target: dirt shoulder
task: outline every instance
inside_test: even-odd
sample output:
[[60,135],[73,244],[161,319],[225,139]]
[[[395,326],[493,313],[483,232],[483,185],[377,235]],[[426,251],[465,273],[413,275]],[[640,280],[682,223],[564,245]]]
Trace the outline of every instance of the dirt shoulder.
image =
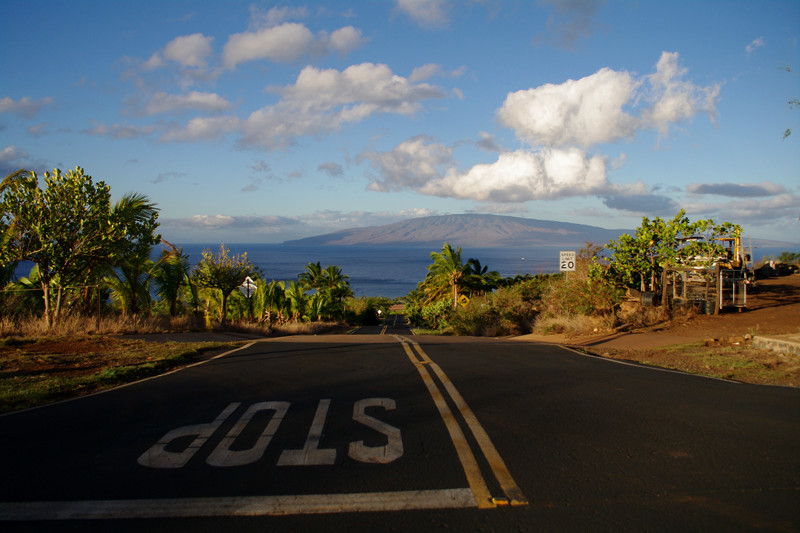
[[800,387],[800,355],[752,347],[751,336],[800,334],[800,275],[795,275],[761,280],[748,291],[747,310],[740,312],[726,312],[719,315],[688,315],[664,324],[631,332],[604,336],[568,337],[561,335],[526,335],[515,338],[520,341],[562,344],[595,355],[625,360],[750,383],[784,385]]

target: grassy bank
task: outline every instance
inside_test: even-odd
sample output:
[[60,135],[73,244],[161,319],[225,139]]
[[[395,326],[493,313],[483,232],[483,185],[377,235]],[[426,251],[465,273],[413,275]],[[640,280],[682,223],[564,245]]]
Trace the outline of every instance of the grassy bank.
[[211,350],[222,350],[234,347],[237,343],[179,343],[173,342],[155,343],[129,339],[97,336],[93,337],[57,337],[35,340],[4,339],[0,345],[0,413],[14,411],[93,393],[168,371],[190,363]]
[[753,348],[750,342],[723,342],[712,343],[699,342],[652,348],[626,349],[605,349],[601,351],[582,350],[597,356],[628,361],[700,375],[754,384],[800,387],[800,356],[790,353],[786,354],[762,349]]

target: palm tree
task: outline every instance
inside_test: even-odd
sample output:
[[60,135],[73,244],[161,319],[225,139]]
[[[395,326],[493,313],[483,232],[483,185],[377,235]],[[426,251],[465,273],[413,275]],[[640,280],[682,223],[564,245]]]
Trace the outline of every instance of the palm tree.
[[157,293],[161,299],[169,304],[170,316],[177,316],[177,305],[181,289],[185,285],[191,283],[189,275],[190,269],[189,257],[183,253],[183,248],[177,248],[167,241],[162,239],[162,243],[170,248],[162,250],[160,259],[154,268],[153,279]]
[[305,311],[307,297],[304,286],[296,281],[292,280],[286,285],[285,292],[286,301],[292,318],[295,321],[299,321]]
[[324,290],[311,295],[307,300],[306,307],[308,317],[320,321],[324,317],[328,317],[330,312],[330,305],[332,302],[330,291]]
[[468,275],[467,284],[472,294],[482,295],[495,289],[499,286],[502,280],[500,274],[496,271],[488,271],[488,266],[482,266],[479,260],[471,257],[467,262],[467,266],[469,270]]
[[429,301],[433,301],[444,296],[449,292],[452,294],[453,309],[457,306],[460,293],[466,285],[467,278],[471,269],[470,265],[466,265],[462,262],[460,246],[454,250],[448,243],[444,243],[442,252],[431,252],[430,256],[433,262],[428,268],[428,273],[423,285]]
[[[118,258],[111,271],[104,277],[112,292],[112,297],[119,302],[124,312],[128,312],[135,315],[149,308],[151,300],[149,289],[150,283],[155,273],[153,268],[156,264],[150,258],[154,244],[161,238],[154,233],[157,225],[158,210],[146,195],[138,193],[127,193],[112,207],[112,219],[122,223],[126,226],[125,238],[119,243]],[[89,265],[91,271],[94,265]]]
[[137,250],[137,255],[129,255],[121,259],[114,270],[104,278],[105,283],[111,290],[112,299],[118,302],[123,312],[137,315],[142,311],[149,310],[151,299],[149,289],[150,281],[153,276],[153,267],[155,263],[149,257],[149,250],[142,248]]
[[298,275],[298,281],[304,286],[309,289],[318,290],[325,286],[325,274],[319,262],[307,264],[304,271]]
[[281,320],[286,303],[285,286],[284,282],[272,280],[268,283],[262,282],[257,284],[256,292],[253,296],[253,302],[255,313],[259,320],[265,319],[267,323],[271,323],[274,312],[276,320]]

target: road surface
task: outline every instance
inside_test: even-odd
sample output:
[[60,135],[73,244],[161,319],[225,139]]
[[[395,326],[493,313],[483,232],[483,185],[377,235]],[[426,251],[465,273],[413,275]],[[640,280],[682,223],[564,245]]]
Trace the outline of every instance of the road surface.
[[0,491],[0,526],[5,531],[47,530],[134,531],[390,531],[737,530],[800,530],[800,390],[744,385],[623,364],[581,355],[563,348],[493,339],[416,337],[400,323],[374,334],[283,338],[254,343],[200,365],[95,396],[0,417],[0,456],[4,460]]

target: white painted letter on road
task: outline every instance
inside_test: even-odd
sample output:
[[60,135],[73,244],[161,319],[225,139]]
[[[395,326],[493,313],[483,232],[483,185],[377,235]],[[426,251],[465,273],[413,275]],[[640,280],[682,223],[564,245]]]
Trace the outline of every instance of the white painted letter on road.
[[[209,456],[206,462],[213,466],[227,467],[245,465],[255,462],[261,458],[287,412],[290,406],[290,402],[260,402],[250,406],[247,410]],[[274,414],[254,445],[249,450],[234,451],[230,449],[234,442],[244,430],[257,412],[274,409]]]
[[354,420],[386,436],[387,444],[383,446],[368,446],[362,441],[350,443],[348,454],[351,458],[361,462],[385,464],[393,461],[402,456],[404,451],[400,430],[382,421],[367,415],[364,410],[369,407],[382,407],[387,410],[393,410],[397,407],[394,399],[382,398],[371,398],[357,401],[354,406],[353,415]]
[[321,465],[331,465],[335,463],[336,455],[336,449],[319,449],[319,446],[328,412],[331,401],[330,399],[324,399],[320,401],[305,443],[303,449],[287,450],[283,451],[277,463],[278,466]]
[[[141,455],[138,459],[139,465],[155,468],[180,468],[184,466],[228,417],[233,413],[240,403],[231,403],[213,422],[209,423],[185,426],[177,428],[168,432],[155,444]],[[190,436],[197,436],[183,452],[171,452],[166,450],[167,446],[176,439]]]

